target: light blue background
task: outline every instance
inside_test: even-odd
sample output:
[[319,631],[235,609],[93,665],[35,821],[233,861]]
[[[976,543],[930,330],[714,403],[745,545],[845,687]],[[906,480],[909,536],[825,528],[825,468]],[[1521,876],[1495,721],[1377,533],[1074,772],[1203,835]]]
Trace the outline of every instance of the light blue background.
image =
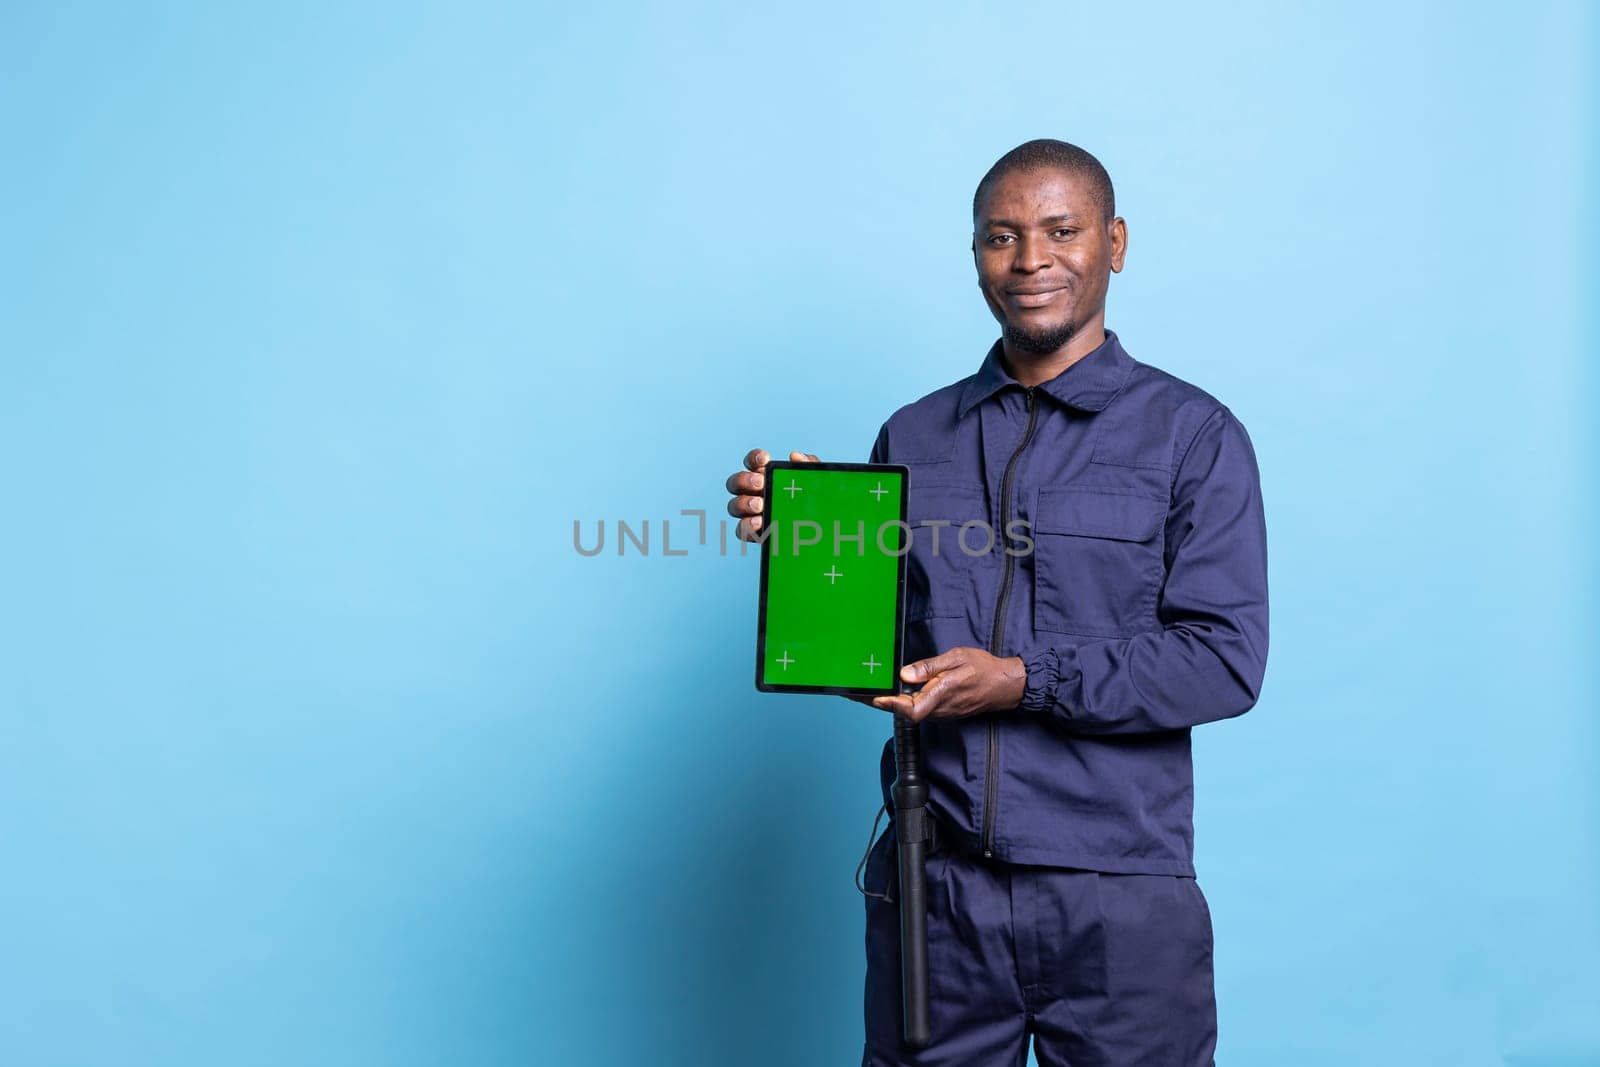
[[[1197,730],[1197,865],[1215,914],[1222,1064],[1600,1064],[1600,764],[1594,331],[1595,17],[1586,4],[1459,5],[1383,2],[1295,13],[1276,3],[795,7],[287,5],[8,5],[0,19],[0,459],[4,496],[0,709],[0,1059],[7,1064],[834,1064],[855,1063],[861,1042],[862,903],[850,881],[872,820],[885,715],[835,698],[759,697],[751,687],[756,557],[660,556],[661,519],[723,505],[722,480],[751,445],[859,460],[894,407],[972,371],[995,334],[966,251],[972,186],[998,154],[1032,136],[1061,136],[1097,152],[1113,174],[1132,243],[1108,316],[1132,353],[1213,391],[1244,420],[1260,456],[1271,541],[1273,647],[1263,699],[1244,719]],[[571,545],[573,519],[652,521],[651,556],[580,558]]]

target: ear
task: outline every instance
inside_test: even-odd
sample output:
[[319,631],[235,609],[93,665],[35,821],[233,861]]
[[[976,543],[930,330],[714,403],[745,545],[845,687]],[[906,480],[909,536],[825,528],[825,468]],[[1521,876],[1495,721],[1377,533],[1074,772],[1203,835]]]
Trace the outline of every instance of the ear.
[[1126,224],[1124,219],[1119,216],[1113,219],[1109,225],[1112,251],[1111,260],[1111,271],[1119,274],[1123,269],[1127,247],[1128,237]]

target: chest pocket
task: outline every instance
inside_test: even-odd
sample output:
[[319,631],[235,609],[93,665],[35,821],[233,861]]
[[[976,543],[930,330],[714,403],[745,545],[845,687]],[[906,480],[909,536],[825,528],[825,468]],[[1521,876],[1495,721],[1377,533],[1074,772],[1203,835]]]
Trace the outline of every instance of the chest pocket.
[[1034,522],[1035,630],[1112,637],[1130,636],[1154,627],[1156,600],[1163,573],[1162,529],[1168,502],[1136,490],[1096,486],[1067,486],[1040,490]]
[[[971,482],[927,484],[920,482],[914,469],[908,486],[907,515],[911,530],[911,547],[907,569],[906,606],[908,620],[961,616],[965,614],[970,569],[975,560],[960,548],[960,527],[966,522],[984,523],[984,529],[969,530],[965,542],[974,552],[986,545],[987,512],[982,484]],[[923,525],[927,522],[948,523],[937,527]]]

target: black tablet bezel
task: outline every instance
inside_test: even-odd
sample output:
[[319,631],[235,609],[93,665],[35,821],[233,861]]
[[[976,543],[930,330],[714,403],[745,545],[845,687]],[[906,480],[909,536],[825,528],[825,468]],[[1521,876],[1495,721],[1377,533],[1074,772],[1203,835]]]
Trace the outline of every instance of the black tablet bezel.
[[[910,544],[898,557],[895,618],[894,649],[890,687],[878,688],[791,685],[763,681],[762,668],[765,661],[769,557],[771,550],[770,538],[764,537],[761,543],[760,577],[755,682],[758,691],[770,693],[797,693],[854,696],[885,696],[903,693],[903,684],[899,677],[904,649],[906,575]],[[893,472],[899,474],[901,487],[898,517],[902,523],[908,523],[909,467],[899,464],[845,463],[773,461],[767,465],[763,493],[763,517],[772,515],[772,493],[776,473],[783,470],[862,472]],[[768,532],[765,518],[762,533]]]

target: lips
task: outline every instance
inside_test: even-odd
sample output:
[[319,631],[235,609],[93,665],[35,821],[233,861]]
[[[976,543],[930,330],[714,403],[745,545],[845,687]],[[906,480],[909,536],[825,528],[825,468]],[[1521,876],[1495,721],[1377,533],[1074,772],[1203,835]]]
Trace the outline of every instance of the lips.
[[1020,290],[1008,290],[1007,294],[1012,303],[1023,308],[1035,308],[1044,306],[1051,302],[1057,294],[1063,291],[1065,287],[1051,287],[1051,288]]

